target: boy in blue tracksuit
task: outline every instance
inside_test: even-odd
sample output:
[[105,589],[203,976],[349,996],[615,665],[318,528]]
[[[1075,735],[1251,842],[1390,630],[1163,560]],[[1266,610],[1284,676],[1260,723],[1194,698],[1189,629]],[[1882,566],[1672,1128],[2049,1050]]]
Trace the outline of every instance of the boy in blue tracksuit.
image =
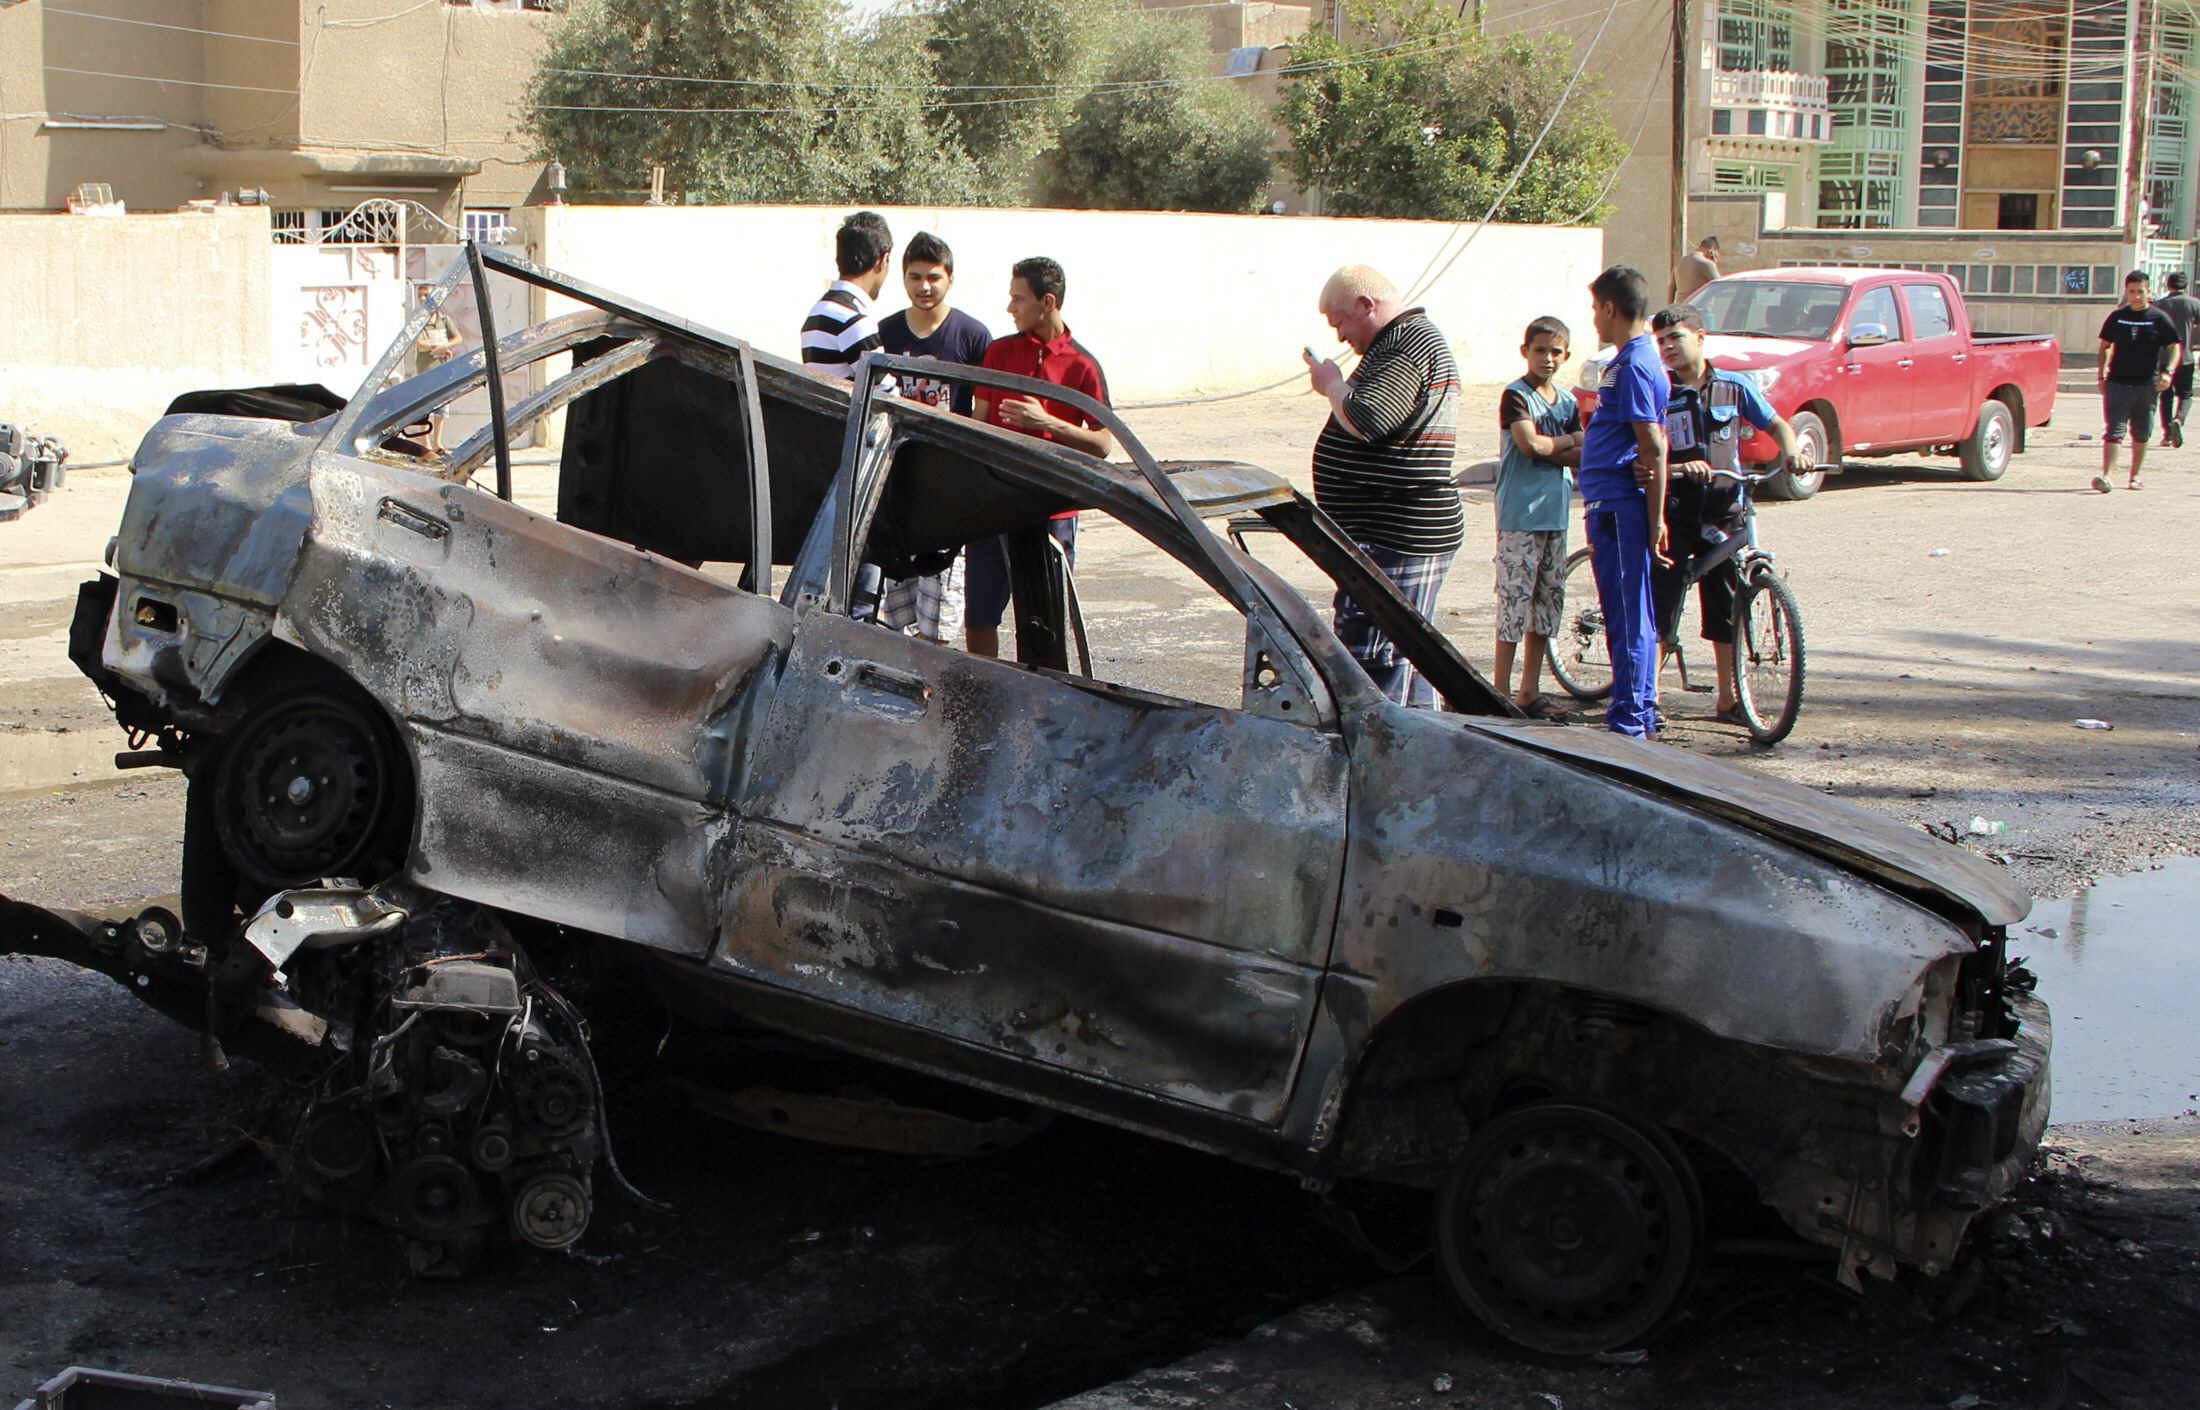
[[1619,351],[1600,379],[1598,405],[1585,433],[1578,484],[1614,677],[1607,721],[1611,731],[1637,737],[1653,737],[1657,729],[1657,640],[1651,579],[1652,558],[1666,562],[1667,536],[1663,515],[1650,507],[1666,503],[1667,465],[1664,425],[1671,384],[1648,329],[1649,297],[1645,276],[1629,266],[1612,266],[1590,284],[1597,334]]

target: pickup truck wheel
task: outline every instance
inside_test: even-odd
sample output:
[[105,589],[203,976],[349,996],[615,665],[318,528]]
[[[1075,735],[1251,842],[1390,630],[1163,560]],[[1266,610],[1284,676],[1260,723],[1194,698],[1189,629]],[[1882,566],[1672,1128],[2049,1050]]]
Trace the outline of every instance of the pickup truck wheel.
[[1961,467],[1966,478],[1976,481],[1989,482],[2000,479],[2008,467],[2015,445],[2014,419],[2008,406],[2000,400],[1989,400],[1983,404],[1974,431],[1959,447]]
[[1580,1356],[1625,1347],[1650,1338],[1674,1317],[1693,1286],[1703,1242],[1701,1194],[1685,1158],[1666,1134],[1618,1110],[1554,1099],[1518,1108],[1491,1121],[1471,1138],[1442,1183],[1437,1212],[1437,1245],[1447,1284],[1467,1312],[1502,1336],[1531,1349]]
[[[1824,465],[1838,456],[1824,422],[1817,414],[1805,411],[1789,418],[1801,454],[1815,465]],[[1825,473],[1822,469],[1799,473],[1790,469],[1764,482],[1758,493],[1766,498],[1784,500],[1803,500],[1812,497],[1823,484]]]

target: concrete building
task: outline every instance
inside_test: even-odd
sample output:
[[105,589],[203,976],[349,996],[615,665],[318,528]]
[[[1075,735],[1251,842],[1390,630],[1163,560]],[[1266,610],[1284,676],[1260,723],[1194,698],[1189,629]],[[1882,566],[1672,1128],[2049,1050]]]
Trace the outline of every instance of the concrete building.
[[80,185],[96,182],[133,211],[175,210],[190,202],[265,191],[278,242],[337,226],[360,203],[379,196],[397,202],[333,236],[368,243],[393,241],[400,232],[364,226],[395,221],[414,203],[454,226],[492,227],[540,191],[542,171],[518,130],[519,102],[561,0],[177,0],[0,0],[0,210],[63,210]]
[[[2194,0],[1617,0],[1613,31],[1631,10],[1680,36],[1681,65],[1646,31],[1613,49],[1610,34],[1589,61],[1611,88],[1621,133],[1629,131],[1626,104],[1638,93],[1683,123],[1682,141],[1673,142],[1673,119],[1648,118],[1615,187],[1610,254],[1661,276],[1686,244],[1708,232],[1721,236],[1729,269],[1811,264],[1905,265],[1947,272],[1963,285],[1981,323],[2048,329],[2089,351],[2101,308],[2117,297],[2126,268],[2191,269],[2200,220],[2193,121],[2200,91]],[[1492,33],[1538,27],[1559,16],[1580,51],[1609,7],[1604,0],[1488,0],[1484,23]],[[1686,185],[1685,219],[1676,222],[1670,190],[1677,169]]]

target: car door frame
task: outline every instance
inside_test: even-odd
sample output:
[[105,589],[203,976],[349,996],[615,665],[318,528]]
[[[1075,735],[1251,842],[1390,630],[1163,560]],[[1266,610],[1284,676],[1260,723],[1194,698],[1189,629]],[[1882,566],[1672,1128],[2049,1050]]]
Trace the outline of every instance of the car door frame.
[[[1908,339],[1906,314],[1896,281],[1889,279],[1857,285],[1835,334],[1841,351],[1837,368],[1848,385],[1839,412],[1844,450],[1865,450],[1905,444],[1910,438],[1915,388],[1912,378],[1915,362]],[[1849,341],[1865,298],[1883,290],[1896,310],[1888,342],[1858,346]]]
[[[1046,394],[1114,431],[1143,483],[1124,484],[1123,467],[906,402],[879,390],[885,375],[941,374],[938,364],[872,355],[854,377],[841,473],[786,584],[799,615],[793,645],[742,812],[715,970],[863,1012],[881,1051],[905,1050],[907,1035],[946,1037],[959,1072],[1022,1058],[1032,1085],[1115,1089],[1195,1115],[1274,1129],[1289,1108],[1326,973],[1347,840],[1350,759],[1325,678],[1289,623],[1207,529],[1151,455],[1106,407],[1051,383],[969,368],[971,382],[997,392]],[[1195,573],[1243,616],[1244,646],[1238,706],[1200,705],[1050,671],[973,658],[848,617],[859,545],[868,541],[897,452],[908,439],[978,437],[992,469],[1114,515]],[[987,832],[996,807],[1026,817],[1089,756],[1097,793],[1055,805],[1128,813],[1121,856],[1069,846],[1058,866],[1051,852],[1078,833]],[[1247,829],[1267,832],[1275,847],[1223,849]]]
[[[1924,445],[1951,444],[1969,433],[1979,405],[1973,400],[1973,381],[1967,336],[1946,288],[1927,278],[1909,278],[1897,283],[1897,298],[1911,331],[1912,423],[1908,438]],[[1945,332],[1923,337],[1910,306],[1910,290],[1927,290],[1941,299],[1948,325]]]

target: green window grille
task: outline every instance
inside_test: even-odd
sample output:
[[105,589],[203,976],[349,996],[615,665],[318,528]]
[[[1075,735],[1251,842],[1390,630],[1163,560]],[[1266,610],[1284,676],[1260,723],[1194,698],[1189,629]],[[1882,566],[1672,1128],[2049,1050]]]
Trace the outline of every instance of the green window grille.
[[2165,4],[2161,11],[2153,99],[2149,112],[2147,200],[2151,216],[2159,222],[2158,237],[2168,240],[2186,240],[2194,237],[2195,195],[2191,178],[2195,160],[2194,125],[2200,55],[2196,50],[2196,30],[2200,30],[2191,7]]
[[1916,0],[1827,0],[1822,71],[1828,80],[1832,131],[1830,145],[1818,157],[1818,223],[1822,228],[1891,229],[1910,223],[1909,167],[1918,148],[1916,110],[1919,87],[1915,56],[1921,51],[1921,14]]
[[1795,71],[1796,37],[1792,6],[1779,0],[1727,0],[1718,7],[1717,67],[1725,72]]
[[1714,163],[1712,171],[1713,191],[1730,192],[1784,191],[1790,188],[1792,174],[1789,168],[1775,164],[1743,163]]

